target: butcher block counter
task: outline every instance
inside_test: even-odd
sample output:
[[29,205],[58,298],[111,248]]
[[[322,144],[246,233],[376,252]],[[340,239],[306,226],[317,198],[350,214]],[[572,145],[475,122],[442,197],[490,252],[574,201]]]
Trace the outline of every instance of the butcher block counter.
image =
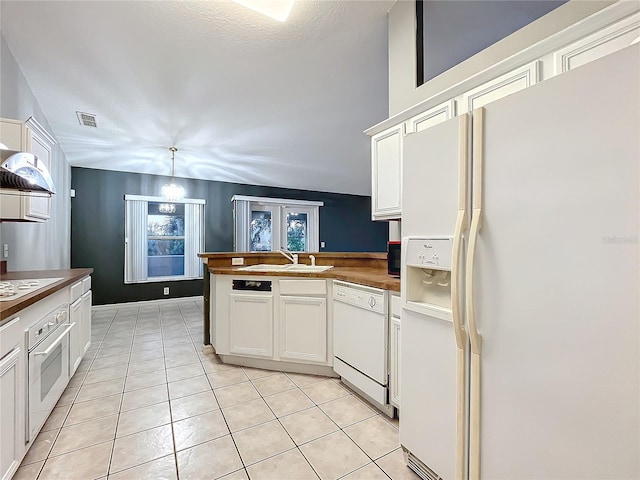
[[0,281],[16,281],[30,279],[61,278],[60,280],[40,288],[34,289],[33,291],[14,300],[8,300],[0,301],[0,325],[15,314],[54,293],[70,285],[87,276],[92,274],[93,268],[79,268],[77,269],[51,270],[28,271],[3,273],[0,277]]

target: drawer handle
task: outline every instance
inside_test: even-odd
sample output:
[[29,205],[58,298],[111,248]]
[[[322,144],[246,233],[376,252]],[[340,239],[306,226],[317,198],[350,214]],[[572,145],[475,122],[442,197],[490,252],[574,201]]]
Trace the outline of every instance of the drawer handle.
[[36,356],[43,355],[49,355],[57,346],[63,339],[67,334],[76,324],[75,322],[71,324],[70,324],[54,342],[54,343],[45,350],[42,352],[35,352],[32,354]]

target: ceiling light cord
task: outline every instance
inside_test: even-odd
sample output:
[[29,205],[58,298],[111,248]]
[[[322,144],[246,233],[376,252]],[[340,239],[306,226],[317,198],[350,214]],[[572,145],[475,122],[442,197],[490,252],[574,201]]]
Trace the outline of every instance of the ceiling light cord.
[[185,195],[184,187],[176,184],[174,180],[175,176],[175,153],[179,150],[174,146],[168,148],[171,152],[171,180],[169,184],[163,185],[162,190],[162,196],[170,202],[178,202],[183,200]]
[[168,148],[171,152],[171,178],[173,179],[175,175],[175,152],[179,151],[178,150],[176,146],[172,146]]

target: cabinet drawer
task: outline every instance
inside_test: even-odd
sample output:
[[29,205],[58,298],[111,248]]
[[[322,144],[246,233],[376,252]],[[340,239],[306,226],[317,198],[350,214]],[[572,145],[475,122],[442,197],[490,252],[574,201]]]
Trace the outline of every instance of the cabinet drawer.
[[318,280],[304,280],[280,280],[279,283],[281,295],[326,295],[326,280],[316,279]]
[[391,301],[391,314],[392,316],[401,317],[402,307],[401,298],[402,297],[394,295],[390,295]]
[[24,337],[24,327],[19,317],[16,317],[4,325],[0,329],[0,359],[11,352],[16,345],[21,345],[21,341]]
[[85,293],[91,290],[91,278],[90,276],[85,278],[82,281],[82,293]]
[[72,303],[79,299],[83,293],[83,283],[84,282],[80,281],[71,286],[70,289],[70,294],[69,303]]

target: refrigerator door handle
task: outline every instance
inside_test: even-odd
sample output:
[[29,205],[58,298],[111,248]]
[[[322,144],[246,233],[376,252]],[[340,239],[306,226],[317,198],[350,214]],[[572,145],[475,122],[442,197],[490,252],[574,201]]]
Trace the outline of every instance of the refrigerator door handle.
[[482,199],[484,151],[483,139],[484,131],[484,108],[480,107],[473,111],[472,139],[473,151],[472,194],[472,213],[468,251],[466,259],[466,282],[465,286],[466,302],[466,310],[471,349],[474,354],[481,355],[481,337],[478,331],[474,308],[474,266],[476,245],[479,231],[482,225]]
[[456,223],[452,256],[451,294],[451,305],[455,336],[457,348],[464,350],[467,342],[467,337],[465,329],[462,323],[461,316],[459,298],[459,283],[461,280],[458,272],[460,260],[460,253],[462,245],[462,229],[466,219],[466,212],[462,210],[458,212]]
[[474,262],[478,233],[481,227],[482,219],[482,209],[474,209],[472,215],[468,253],[467,257],[466,276],[466,310],[469,327],[469,334],[472,352],[477,355],[481,355],[481,349],[482,339],[478,331],[474,308]]
[[452,256],[451,289],[451,306],[454,329],[457,348],[463,350],[466,348],[467,336],[462,320],[462,316],[460,310],[460,303],[459,284],[462,280],[459,272],[460,266],[460,256],[462,248],[463,237],[462,233],[468,226],[467,204],[468,155],[468,133],[470,118],[468,114],[464,114],[459,117],[459,174],[458,197],[458,212],[456,220]]

